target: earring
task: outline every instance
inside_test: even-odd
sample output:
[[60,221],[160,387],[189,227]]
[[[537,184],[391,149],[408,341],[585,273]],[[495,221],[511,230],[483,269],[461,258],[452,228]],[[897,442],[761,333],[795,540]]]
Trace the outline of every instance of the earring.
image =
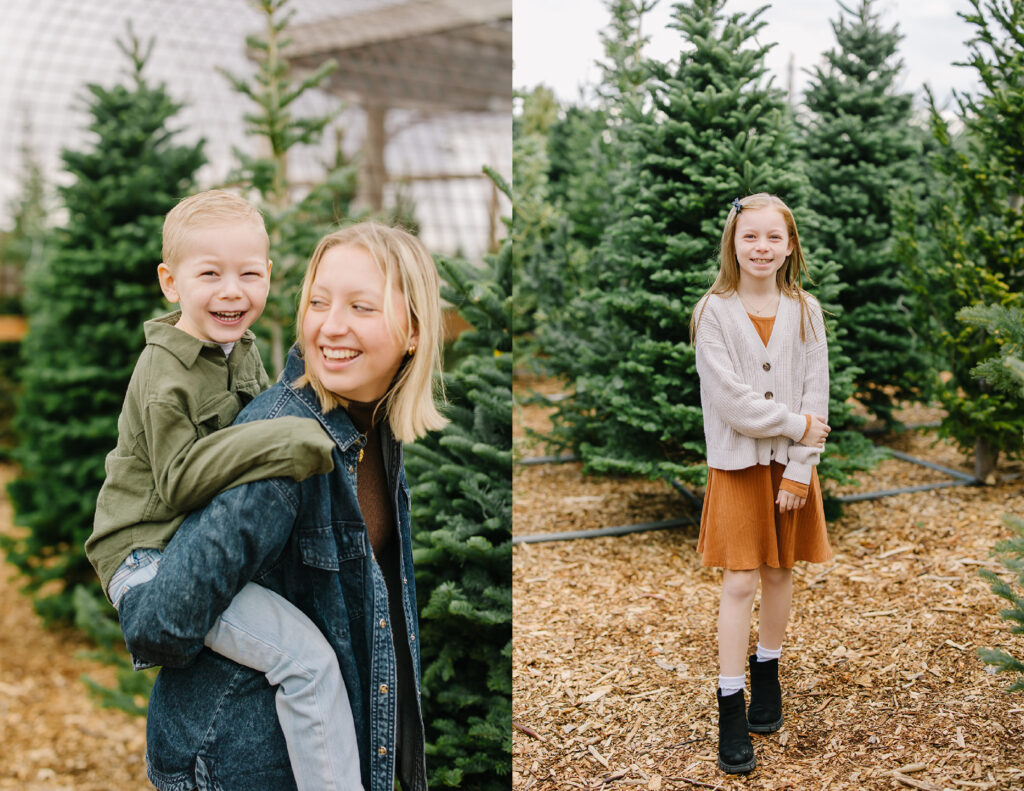
[[414,355],[416,351],[416,347],[414,346],[410,346],[407,351],[407,352],[410,357],[414,356]]

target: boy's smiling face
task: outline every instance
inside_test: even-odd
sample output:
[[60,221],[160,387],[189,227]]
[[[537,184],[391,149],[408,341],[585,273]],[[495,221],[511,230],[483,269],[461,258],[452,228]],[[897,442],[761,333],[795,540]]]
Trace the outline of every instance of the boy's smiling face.
[[229,343],[237,341],[262,313],[269,293],[271,264],[268,259],[267,238],[260,226],[244,221],[234,221],[201,226],[190,233],[182,259],[172,267],[162,262],[158,268],[161,287],[166,298],[173,303],[179,303],[182,314],[175,326],[202,341]]

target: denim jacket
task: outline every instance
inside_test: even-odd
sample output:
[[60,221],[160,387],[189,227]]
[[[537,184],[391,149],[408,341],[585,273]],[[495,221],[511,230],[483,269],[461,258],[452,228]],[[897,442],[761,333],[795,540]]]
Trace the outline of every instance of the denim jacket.
[[288,478],[263,479],[229,489],[185,520],[164,553],[156,579],[126,592],[119,613],[126,642],[136,662],[163,664],[150,698],[147,725],[147,765],[150,779],[160,791],[283,791],[296,788],[275,709],[274,690],[259,672],[238,665],[203,648],[204,636],[236,593],[251,579],[288,598],[312,619],[335,648],[355,719],[365,791],[392,791],[396,775],[406,791],[426,791],[424,732],[420,704],[418,621],[412,562],[409,501],[400,444],[382,424],[381,438],[388,486],[398,524],[401,566],[389,574],[391,590],[402,592],[389,601],[386,571],[373,555],[357,501],[356,472],[359,452],[366,441],[341,407],[324,414],[310,387],[297,390],[289,385],[303,373],[304,363],[293,347],[282,380],[251,402],[239,415],[235,423],[291,415],[316,417],[335,441],[333,472],[297,482]]

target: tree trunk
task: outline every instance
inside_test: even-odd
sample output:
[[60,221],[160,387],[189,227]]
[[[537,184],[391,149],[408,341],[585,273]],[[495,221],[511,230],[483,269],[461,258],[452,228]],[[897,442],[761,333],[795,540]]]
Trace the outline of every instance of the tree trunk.
[[977,437],[975,447],[975,455],[974,474],[977,479],[989,485],[995,483],[994,471],[998,460],[999,450],[992,448],[990,443],[984,437]]

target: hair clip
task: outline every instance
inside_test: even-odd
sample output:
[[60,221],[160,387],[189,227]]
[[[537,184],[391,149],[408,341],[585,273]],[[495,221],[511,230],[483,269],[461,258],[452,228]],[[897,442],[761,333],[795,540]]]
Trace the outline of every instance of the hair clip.
[[737,213],[741,212],[743,208],[739,198],[735,198],[731,201],[731,205]]

